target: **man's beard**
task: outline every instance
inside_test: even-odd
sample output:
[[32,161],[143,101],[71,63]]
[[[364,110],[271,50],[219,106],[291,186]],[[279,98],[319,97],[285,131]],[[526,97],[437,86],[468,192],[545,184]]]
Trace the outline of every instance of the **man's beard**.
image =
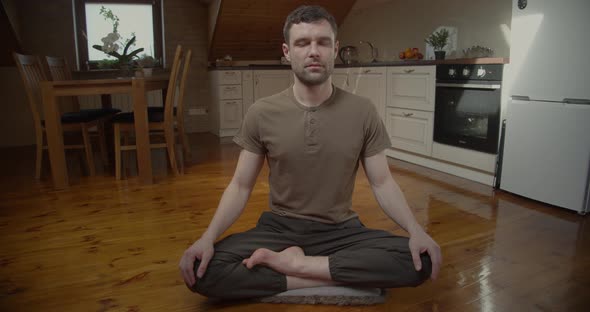
[[[333,65],[329,64],[324,64],[324,70],[321,74],[316,72],[311,73],[307,71],[305,67],[301,68],[301,70],[294,68],[292,68],[296,76],[303,85],[310,86],[314,86],[319,85],[323,83],[328,80],[331,75],[333,71]],[[295,67],[297,66],[292,66]]]

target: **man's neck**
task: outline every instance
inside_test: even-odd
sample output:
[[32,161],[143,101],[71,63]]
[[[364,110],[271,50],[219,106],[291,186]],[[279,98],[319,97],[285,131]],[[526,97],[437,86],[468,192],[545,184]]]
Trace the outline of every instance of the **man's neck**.
[[308,86],[301,83],[295,76],[295,81],[293,87],[293,91],[295,99],[300,103],[305,106],[312,107],[316,107],[320,105],[332,96],[333,89],[330,76],[323,84],[312,86]]

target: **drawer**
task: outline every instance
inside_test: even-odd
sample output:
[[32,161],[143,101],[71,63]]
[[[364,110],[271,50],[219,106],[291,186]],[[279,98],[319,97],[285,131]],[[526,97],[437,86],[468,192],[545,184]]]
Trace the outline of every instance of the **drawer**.
[[387,107],[393,107],[404,108],[427,111],[434,111],[435,79],[435,66],[417,66],[405,67],[398,67],[388,68],[387,89]]
[[386,118],[386,127],[393,147],[399,149],[428,156],[430,156],[432,151],[433,129],[434,113],[416,110],[392,108],[388,107]]
[[241,125],[243,112],[242,109],[242,100],[224,100],[220,102],[220,129],[238,129]]
[[222,71],[218,73],[219,77],[219,84],[222,85],[240,84],[242,80],[241,73],[241,71],[235,70],[233,71]]
[[230,99],[241,99],[242,97],[242,86],[240,85],[223,85],[218,87],[218,89],[219,99],[223,100]]

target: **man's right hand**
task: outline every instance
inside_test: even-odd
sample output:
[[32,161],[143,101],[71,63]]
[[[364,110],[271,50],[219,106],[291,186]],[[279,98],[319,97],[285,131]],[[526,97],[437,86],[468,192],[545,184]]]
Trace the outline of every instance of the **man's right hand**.
[[194,264],[197,259],[200,259],[200,264],[197,270],[196,278],[201,278],[205,274],[208,264],[214,253],[214,246],[212,241],[202,237],[198,240],[185,251],[179,263],[179,268],[186,284],[190,287],[194,285],[196,281],[194,269]]

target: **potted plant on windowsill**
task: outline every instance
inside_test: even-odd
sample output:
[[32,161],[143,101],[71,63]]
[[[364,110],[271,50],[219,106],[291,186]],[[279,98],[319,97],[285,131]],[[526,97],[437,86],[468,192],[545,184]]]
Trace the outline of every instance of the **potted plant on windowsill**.
[[449,34],[448,30],[443,28],[436,32],[432,33],[429,37],[425,39],[425,42],[433,47],[435,55],[435,60],[442,60],[445,58],[445,54],[444,47],[448,44]]
[[[106,20],[111,22],[114,30],[105,37],[100,40],[104,43],[101,45],[92,45],[93,48],[115,58],[115,62],[110,64],[120,69],[125,77],[130,73],[133,60],[141,52],[145,50],[141,47],[130,52],[130,48],[135,45],[136,37],[133,32],[131,38],[123,41],[120,34],[118,33],[119,19],[116,15],[113,14],[112,10],[106,8],[102,5],[100,13],[104,18]],[[124,47],[122,53],[119,53],[120,47]],[[104,60],[103,61],[104,64],[109,63]]]
[[136,61],[137,67],[136,76],[138,75],[142,75],[145,77],[149,77],[153,74],[152,73],[154,67],[158,66],[158,61],[153,57],[149,55],[145,54],[142,54]]

